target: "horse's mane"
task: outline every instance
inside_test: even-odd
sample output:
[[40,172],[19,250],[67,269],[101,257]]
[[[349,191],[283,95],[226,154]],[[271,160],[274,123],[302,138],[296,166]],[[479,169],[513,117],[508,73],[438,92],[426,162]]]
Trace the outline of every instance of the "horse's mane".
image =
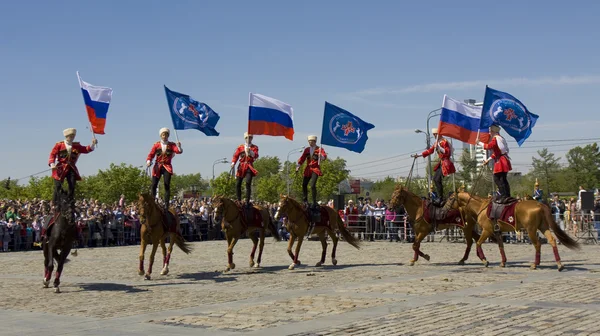
[[288,196],[284,196],[284,198],[288,201],[296,208],[301,208],[301,206],[299,202],[292,198]]

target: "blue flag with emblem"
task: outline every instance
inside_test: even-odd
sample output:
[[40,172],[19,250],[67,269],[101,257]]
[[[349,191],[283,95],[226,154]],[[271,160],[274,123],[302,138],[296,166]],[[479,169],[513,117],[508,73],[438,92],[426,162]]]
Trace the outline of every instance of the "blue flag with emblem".
[[516,140],[520,147],[531,134],[539,116],[528,111],[525,105],[516,98],[508,93],[492,89],[486,86],[486,90],[480,123],[480,129],[484,129],[489,127],[494,124],[500,126],[512,137]]
[[171,116],[173,123],[174,129],[179,130],[192,129],[196,129],[202,132],[208,136],[219,136],[219,132],[217,132],[215,128],[220,118],[220,116],[206,104],[197,101],[187,95],[172,91],[165,86],[164,87]]
[[321,144],[345,148],[351,151],[361,153],[364,149],[366,143],[368,139],[367,131],[374,128],[374,125],[364,121],[350,112],[332,104],[325,102],[325,106],[321,139]]

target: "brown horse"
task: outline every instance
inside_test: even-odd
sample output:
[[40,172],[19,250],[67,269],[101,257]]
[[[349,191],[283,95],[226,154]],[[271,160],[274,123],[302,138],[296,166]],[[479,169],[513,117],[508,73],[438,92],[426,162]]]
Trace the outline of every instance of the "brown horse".
[[[279,209],[275,215],[277,221],[284,213],[288,219],[288,230],[290,233],[290,238],[287,251],[293,261],[289,268],[292,271],[296,266],[301,264],[298,258],[301,247],[304,237],[307,233],[310,225],[308,216],[302,205],[293,199],[287,196],[281,196]],[[321,223],[316,223],[313,233],[317,234],[322,245],[322,255],[321,260],[316,264],[317,268],[325,262],[327,246],[327,233],[333,242],[332,257],[332,264],[337,265],[336,253],[338,238],[334,232],[337,228],[346,242],[358,249],[360,248],[358,240],[345,228],[344,224],[339,215],[335,210],[327,206],[320,206],[321,212]],[[296,238],[298,241],[294,254],[292,250]],[[326,218],[322,217],[325,210],[328,219],[325,223]]]
[[[138,201],[140,212],[141,234],[141,248],[139,258],[139,275],[145,275],[145,279],[150,280],[155,256],[159,243],[163,253],[163,268],[160,275],[167,275],[169,271],[168,267],[174,243],[185,253],[188,254],[192,251],[190,244],[186,242],[180,232],[180,225],[178,217],[173,210],[169,210],[169,214],[175,223],[175,232],[168,231],[168,224],[165,212],[155,201],[153,197],[147,193],[141,193]],[[144,258],[146,247],[151,241],[152,247],[148,271],[144,274]],[[170,244],[167,252],[165,244],[165,238],[169,236]]]
[[[541,245],[537,235],[538,230],[543,233],[552,247],[559,272],[565,269],[561,262],[555,239],[550,230],[551,229],[561,243],[570,249],[579,249],[579,244],[575,241],[559,227],[553,218],[549,207],[534,200],[522,200],[516,205],[514,214],[515,220],[515,226],[509,225],[501,221],[496,221],[501,232],[508,232],[522,229],[526,229],[531,242],[535,249],[535,261],[530,267],[535,270],[540,263],[540,253]],[[492,199],[483,199],[465,192],[459,192],[458,197],[459,206],[464,208],[469,212],[477,215],[477,220],[483,231],[477,243],[477,250],[481,251],[481,246],[485,240],[494,234],[494,221],[488,218],[486,210]],[[501,249],[503,260],[501,266],[504,266],[506,259],[503,249]],[[484,263],[487,267],[488,262],[482,254]],[[501,236],[498,244],[502,244]]]
[[[402,186],[398,185],[393,192],[391,202],[391,207],[396,208],[403,205],[410,218],[413,219],[413,228],[415,236],[415,240],[413,244],[414,256],[410,261],[409,265],[413,266],[420,256],[429,261],[431,257],[420,250],[420,245],[423,239],[434,229],[434,225],[426,221],[425,216],[423,200],[418,196],[412,193]],[[462,266],[468,258],[474,240],[479,236],[475,229],[475,221],[471,220],[465,222],[465,213],[461,211],[461,220],[458,224],[443,223],[437,224],[436,227],[438,230],[442,230],[454,227],[458,227],[463,230],[467,246],[463,258],[457,263]],[[456,202],[454,196],[446,201],[445,207],[449,210],[454,206],[456,206]]]
[[[270,231],[276,241],[280,241],[281,239],[267,209],[261,206],[254,205],[254,209],[259,212],[262,219],[262,225],[258,226],[250,220],[247,226],[242,213],[243,209],[238,206],[233,200],[221,196],[217,196],[212,200],[215,205],[214,212],[214,218],[216,225],[221,224],[222,229],[225,234],[227,241],[228,266],[226,271],[234,269],[235,265],[233,262],[233,249],[239,239],[245,231],[253,242],[253,247],[250,255],[249,266],[259,268],[262,256],[266,231]],[[255,263],[254,258],[257,246],[259,246],[259,250],[257,262]],[[254,232],[258,232],[260,236],[260,245],[259,240]]]

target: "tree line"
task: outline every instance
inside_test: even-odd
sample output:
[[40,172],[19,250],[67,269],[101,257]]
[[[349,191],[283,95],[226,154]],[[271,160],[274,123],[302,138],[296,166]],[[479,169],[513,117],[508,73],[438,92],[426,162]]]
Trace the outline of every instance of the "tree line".
[[[576,192],[580,185],[589,190],[600,187],[600,148],[595,144],[574,147],[565,154],[566,164],[560,164],[560,158],[546,148],[540,150],[533,156],[531,169],[527,174],[510,176],[511,194],[523,196],[532,195],[536,177],[547,198],[549,192]],[[145,175],[145,170],[122,163],[110,165],[106,170],[99,170],[97,174],[84,177],[77,185],[76,198],[94,198],[106,203],[117,202],[122,194],[129,200],[134,200],[141,191],[150,191],[150,177]],[[278,157],[265,156],[255,160],[255,167],[260,173],[253,180],[253,199],[269,202],[277,202],[281,194],[288,194],[300,200],[303,166],[297,173],[295,162],[281,162]],[[175,174],[171,180],[171,195],[177,195],[181,191],[195,191],[200,195],[222,195],[228,197],[235,197],[235,176],[231,176],[228,172],[224,172],[213,180],[202,178],[201,173],[189,174]],[[457,189],[464,185],[467,190],[486,197],[492,190],[491,172],[484,169],[482,173],[477,172],[477,163],[465,149],[457,161],[457,171],[454,177]],[[18,184],[14,181],[5,180],[0,190],[0,199],[30,199],[34,198],[50,200],[52,196],[54,180],[49,176],[31,178],[26,184]],[[321,162],[324,176],[320,177],[317,184],[319,198],[325,201],[338,192],[340,182],[353,178],[346,166],[346,160],[340,157]],[[369,192],[371,198],[389,199],[397,183],[405,181],[388,177],[374,182]],[[421,195],[426,195],[429,188],[426,178],[416,176],[408,187],[414,192]],[[444,179],[446,192],[453,190],[452,178]],[[365,189],[360,196],[365,196]]]

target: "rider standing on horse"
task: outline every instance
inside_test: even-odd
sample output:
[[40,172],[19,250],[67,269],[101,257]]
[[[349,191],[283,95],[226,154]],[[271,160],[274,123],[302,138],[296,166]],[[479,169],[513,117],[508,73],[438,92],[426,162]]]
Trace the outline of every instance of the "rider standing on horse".
[[436,138],[436,142],[428,149],[419,154],[414,154],[413,157],[421,157],[425,158],[436,151],[440,160],[434,168],[434,172],[433,181],[436,187],[437,193],[437,198],[432,200],[436,206],[442,206],[444,200],[443,183],[443,178],[456,172],[455,166],[451,160],[453,150],[449,141],[438,134],[438,129],[433,127],[432,132],[433,136]]
[[303,175],[302,191],[303,195],[303,201],[308,205],[308,191],[307,189],[309,182],[311,186],[312,200],[312,208],[318,208],[317,201],[316,202],[317,194],[316,183],[319,176],[323,176],[320,166],[319,158],[324,161],[327,157],[327,155],[323,149],[316,145],[317,137],[316,135],[309,135],[308,138],[309,147],[305,148],[297,163],[296,171],[298,171],[304,162],[307,162]]
[[512,168],[509,156],[508,157],[509,149],[506,141],[499,133],[501,128],[495,124],[489,127],[491,141],[487,144],[480,142],[478,143],[486,150],[492,150],[492,155],[482,163],[486,165],[492,158],[495,162],[493,171],[494,181],[500,194],[500,198],[496,201],[499,203],[504,203],[510,199],[510,187],[507,178],[507,174]]
[[245,179],[246,185],[246,207],[250,209],[251,205],[250,201],[252,181],[253,177],[257,175],[258,171],[253,167],[253,163],[259,156],[259,147],[252,143],[253,135],[246,132],[244,134],[245,143],[238,146],[232,157],[231,166],[232,170],[235,166],[236,162],[239,162],[236,174],[237,183],[236,184],[236,194],[238,203],[241,203],[242,195],[241,189],[243,180]]
[[169,128],[160,128],[159,133],[161,140],[155,143],[152,147],[147,157],[147,168],[151,165],[154,158],[156,155],[156,160],[152,172],[152,179],[151,192],[153,197],[156,198],[157,188],[162,175],[165,190],[164,199],[164,208],[168,212],[170,195],[170,182],[173,171],[171,162],[172,158],[175,154],[180,154],[183,152],[180,141],[176,143],[168,141],[170,133]]
[[76,128],[68,128],[63,131],[65,140],[56,143],[51,151],[48,163],[52,170],[52,177],[55,181],[54,182],[53,205],[58,208],[59,193],[62,189],[62,185],[65,178],[68,184],[68,199],[71,205],[74,206],[74,194],[77,181],[81,180],[76,164],[80,154],[87,154],[94,150],[98,140],[94,138],[91,145],[87,146],[83,146],[78,142],[73,142],[76,135]]

